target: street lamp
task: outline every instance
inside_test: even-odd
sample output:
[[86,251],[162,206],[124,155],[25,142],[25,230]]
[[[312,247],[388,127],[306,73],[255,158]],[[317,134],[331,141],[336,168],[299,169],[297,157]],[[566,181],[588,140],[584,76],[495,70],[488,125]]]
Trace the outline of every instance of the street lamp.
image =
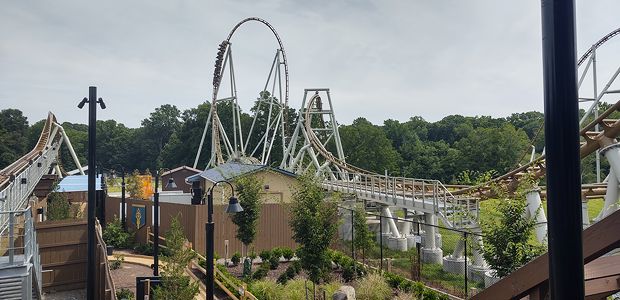
[[88,227],[88,236],[87,249],[88,253],[87,266],[87,299],[94,299],[95,295],[95,252],[96,248],[95,233],[95,216],[96,194],[96,187],[95,183],[96,177],[95,167],[96,163],[96,112],[97,102],[103,110],[106,107],[102,99],[97,97],[97,88],[92,85],[89,89],[89,97],[84,99],[78,104],[78,108],[82,109],[87,102],[89,106],[88,145],[88,165],[90,169],[88,173],[88,212],[87,217]]
[[238,199],[234,195],[234,187],[230,182],[223,180],[215,182],[209,190],[207,198],[208,214],[208,221],[205,225],[206,235],[206,273],[207,273],[205,285],[207,290],[207,300],[214,300],[214,225],[212,217],[213,211],[213,189],[220,183],[226,183],[231,187],[232,195],[229,199],[229,203],[226,209],[226,213],[235,213],[243,211],[243,209],[239,203]]
[[[153,251],[154,257],[153,276],[159,276],[158,268],[158,264],[159,258],[158,259],[159,251],[159,193],[158,189],[160,177],[160,172],[169,170],[165,168],[162,168],[156,171],[155,185],[154,200],[154,247]],[[174,178],[170,177],[166,185],[166,188],[175,188],[177,187],[174,181]]]
[[125,231],[127,230],[126,217],[126,208],[125,187],[126,189],[125,182],[125,170],[123,166],[119,164],[116,164],[112,166],[114,172],[112,174],[114,180],[116,176],[115,170],[116,171],[115,167],[120,167],[121,173],[121,177],[122,181],[121,186],[121,220],[122,226]]

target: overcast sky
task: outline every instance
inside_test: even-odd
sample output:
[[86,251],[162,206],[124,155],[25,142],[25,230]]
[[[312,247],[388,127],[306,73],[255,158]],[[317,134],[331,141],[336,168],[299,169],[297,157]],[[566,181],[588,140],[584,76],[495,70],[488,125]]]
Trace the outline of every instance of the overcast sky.
[[[347,124],[360,115],[379,125],[388,118],[404,121],[415,114],[433,122],[449,114],[506,116],[512,113],[543,109],[542,86],[540,1],[529,0],[373,1],[277,1],[125,1],[19,1],[1,0],[0,19],[0,108],[20,108],[31,122],[44,118],[50,109],[62,121],[87,123],[87,112],[76,107],[80,99],[88,94],[88,86],[96,85],[109,108],[99,113],[99,119],[113,119],[135,128],[154,108],[169,102],[184,110],[210,99],[213,65],[218,45],[238,21],[251,16],[261,17],[273,25],[283,40],[290,68],[290,105],[296,109],[300,106],[304,87],[330,87],[338,121]],[[246,111],[264,84],[277,44],[270,31],[259,23],[247,23],[232,38],[240,104]],[[577,46],[579,55],[601,37],[620,26],[620,0],[577,0]],[[620,37],[599,51],[599,81],[603,84],[620,64]]]

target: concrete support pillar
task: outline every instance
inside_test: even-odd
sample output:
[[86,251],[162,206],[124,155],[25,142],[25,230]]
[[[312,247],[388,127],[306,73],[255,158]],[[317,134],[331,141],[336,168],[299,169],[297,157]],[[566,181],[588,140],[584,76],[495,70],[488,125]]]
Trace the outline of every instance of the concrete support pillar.
[[387,247],[390,249],[400,251],[407,251],[407,241],[406,237],[401,235],[398,229],[396,222],[393,218],[390,208],[387,206],[382,207],[382,214],[385,218],[389,227],[391,234],[387,240]]
[[382,209],[383,216],[387,218],[387,221],[391,232],[393,237],[398,238],[400,238],[400,234],[395,221],[393,218],[390,208],[388,206],[384,206]]
[[[616,171],[614,166],[611,166],[609,174],[607,180],[607,187],[605,196],[605,200],[603,208],[594,221],[598,221],[610,214],[618,209],[619,191],[619,185],[618,178],[616,175]],[[607,151],[605,154],[607,155]]]
[[435,263],[439,264],[442,263],[443,251],[439,248],[436,247],[435,238],[436,227],[432,226],[437,224],[437,218],[434,214],[430,213],[425,213],[425,223],[427,224],[425,227],[425,234],[426,234],[424,247],[421,250],[422,257],[422,261],[426,263]]
[[590,225],[588,209],[588,203],[586,198],[585,200],[585,196],[582,196],[582,224],[584,229]]
[[[472,251],[472,255],[473,255],[471,264],[468,268],[468,277],[475,281],[484,282],[485,280],[485,274],[489,271],[489,267],[485,260],[481,251],[483,244],[482,236],[478,235],[470,235],[470,239],[469,241],[473,243]],[[482,232],[478,232],[479,235]]]
[[529,217],[534,219],[536,224],[534,228],[538,242],[543,243],[547,237],[547,219],[543,210],[542,205],[539,189],[535,189],[526,193],[527,208],[527,214]]
[[[614,141],[600,150],[600,153],[604,155],[607,159],[610,165],[610,171],[614,172],[616,179],[620,178],[620,144],[616,143],[614,139]],[[609,181],[611,181],[611,177],[610,179]]]
[[453,253],[443,258],[443,270],[450,273],[460,274],[464,274],[465,270],[465,260],[464,253],[465,247],[464,249],[465,244],[463,240],[459,239],[456,244]]

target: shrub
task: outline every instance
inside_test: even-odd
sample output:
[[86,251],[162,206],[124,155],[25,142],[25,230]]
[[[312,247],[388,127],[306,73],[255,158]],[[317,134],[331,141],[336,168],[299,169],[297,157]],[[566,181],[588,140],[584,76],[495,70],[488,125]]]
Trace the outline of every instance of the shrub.
[[349,282],[353,280],[354,279],[356,274],[354,269],[353,265],[347,265],[342,268],[342,276],[345,281],[345,282]]
[[131,300],[135,299],[135,295],[134,295],[133,291],[130,290],[126,288],[121,288],[121,289],[116,291],[116,298],[120,300]]
[[241,255],[238,251],[236,252],[235,252],[231,258],[231,261],[235,266],[239,264],[241,260]]
[[263,262],[264,262],[270,259],[272,253],[268,250],[264,250],[260,252],[259,256]]
[[282,297],[284,291],[284,287],[272,280],[262,280],[253,282],[250,286],[249,289],[252,294],[259,299],[263,299],[276,300],[287,299]]
[[300,273],[302,269],[301,262],[297,260],[293,262],[291,266],[294,270],[296,274]]
[[357,284],[358,283],[356,291],[356,297],[360,299],[375,300],[386,300],[391,299],[392,295],[392,290],[388,284],[383,277],[377,274],[369,274],[369,275],[358,280]]
[[293,258],[294,254],[294,251],[292,249],[288,248],[283,248],[282,251],[282,256],[288,261],[289,261]]
[[124,261],[124,255],[114,255],[115,259],[110,263],[110,269],[114,270],[119,269]]
[[64,220],[72,218],[71,213],[71,206],[65,195],[63,193],[53,192],[48,195],[47,200],[48,205],[47,206],[47,220]]
[[269,259],[269,265],[270,269],[274,270],[278,268],[279,264],[279,258],[275,256],[271,256]]
[[286,274],[286,275],[289,279],[293,279],[299,272],[291,265],[286,270],[284,274]]
[[153,246],[149,244],[137,244],[134,246],[134,250],[139,253],[143,255],[153,256]]
[[256,280],[260,280],[267,276],[269,269],[269,265],[268,267],[267,263],[263,263],[252,275],[252,279]]
[[248,256],[249,256],[249,257],[253,262],[257,257],[257,255],[255,251],[254,252],[254,247],[252,247]]
[[277,283],[284,285],[286,284],[289,279],[286,273],[282,273],[277,279]]
[[106,227],[104,228],[102,236],[106,244],[106,245],[110,245],[118,249],[122,249],[127,248],[131,245],[132,241],[132,237],[130,233],[126,232],[123,228],[119,219],[115,218],[112,222],[108,223]]
[[281,248],[277,247],[276,247],[272,249],[271,254],[272,252],[272,257],[275,257],[279,259],[282,256],[283,252]]

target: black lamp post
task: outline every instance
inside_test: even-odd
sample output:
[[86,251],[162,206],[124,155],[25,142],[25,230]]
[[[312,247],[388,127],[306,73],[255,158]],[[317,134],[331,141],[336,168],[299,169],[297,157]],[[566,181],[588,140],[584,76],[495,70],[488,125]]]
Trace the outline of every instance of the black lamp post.
[[[155,182],[154,205],[154,242],[153,240],[154,246],[153,253],[154,257],[153,274],[155,276],[159,276],[158,268],[159,256],[158,258],[159,252],[159,193],[158,189],[160,177],[160,172],[168,169],[161,169],[157,170],[156,175]],[[167,184],[166,183],[166,188],[175,188],[177,187],[172,177],[170,177]]]
[[88,165],[90,170],[88,173],[88,212],[87,216],[88,228],[88,240],[87,247],[88,251],[87,268],[87,299],[94,299],[95,293],[95,252],[96,248],[95,233],[95,217],[96,195],[96,173],[95,169],[96,165],[96,108],[98,103],[103,110],[107,107],[101,98],[97,98],[97,88],[92,85],[89,89],[89,97],[84,99],[78,104],[78,108],[82,109],[87,102],[89,106],[88,147]]
[[243,209],[239,203],[238,199],[234,195],[234,187],[230,182],[223,180],[214,183],[212,187],[209,190],[207,198],[208,214],[208,221],[205,225],[206,235],[206,280],[205,284],[207,291],[207,300],[214,300],[214,225],[212,217],[213,211],[213,189],[220,183],[226,183],[231,187],[232,195],[229,199],[229,204],[225,211],[228,213],[235,213],[243,211]]
[[122,226],[124,230],[127,230],[126,217],[126,208],[125,187],[126,189],[125,182],[125,171],[124,167],[118,164],[114,164],[113,168],[118,167],[116,166],[120,167],[121,173],[122,182],[121,187],[121,220]]

